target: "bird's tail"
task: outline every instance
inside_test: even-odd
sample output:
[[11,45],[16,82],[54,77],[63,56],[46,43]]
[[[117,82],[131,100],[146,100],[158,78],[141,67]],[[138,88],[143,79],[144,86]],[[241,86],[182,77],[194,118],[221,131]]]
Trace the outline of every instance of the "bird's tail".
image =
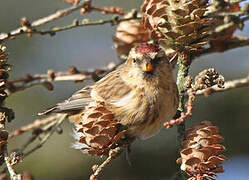
[[43,115],[47,115],[51,113],[56,112],[57,108],[57,106],[54,106],[42,112],[38,113],[39,116]]

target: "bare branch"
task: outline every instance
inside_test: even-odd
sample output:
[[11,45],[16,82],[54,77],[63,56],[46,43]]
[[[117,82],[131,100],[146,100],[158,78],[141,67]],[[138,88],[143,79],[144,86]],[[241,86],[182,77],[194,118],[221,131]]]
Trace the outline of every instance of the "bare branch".
[[97,180],[97,178],[106,166],[123,151],[123,147],[117,147],[117,148],[110,150],[109,155],[107,158],[102,164],[98,166],[99,165],[94,165],[92,169],[93,169],[94,173],[90,176],[90,180]]
[[218,48],[215,46],[211,46],[210,48],[204,49],[198,54],[197,55],[197,56],[201,56],[207,54],[209,54],[217,52],[222,52],[230,50],[237,48],[248,46],[249,46],[249,37],[247,37],[239,35],[234,35],[232,38],[222,42],[222,47]]
[[[119,65],[120,64],[115,64],[114,62],[110,62],[107,66],[101,69],[96,69],[93,71],[80,71],[73,66],[70,66],[68,72],[55,72],[52,70],[48,70],[47,74],[36,74],[33,76],[29,74],[24,78],[22,78],[14,80],[7,81],[6,84],[8,94],[10,95],[17,92],[22,91],[28,88],[39,85],[42,85],[49,90],[53,90],[53,86],[50,82],[61,81],[70,81],[81,82],[85,80],[89,80],[90,79],[95,81],[99,80],[100,76],[102,76],[111,71]],[[16,85],[19,84],[21,85]]]
[[167,128],[174,126],[172,125],[177,125],[177,137],[179,149],[183,146],[182,145],[181,143],[184,137],[185,133],[185,125],[184,118],[182,121],[178,121],[178,120],[182,115],[184,112],[185,107],[184,106],[184,100],[185,98],[184,93],[185,93],[187,89],[185,84],[188,77],[189,70],[191,62],[189,59],[190,58],[189,53],[185,52],[182,52],[178,54],[177,65],[178,65],[177,80],[177,84],[179,96],[179,102],[177,111],[175,116],[174,119],[169,122],[164,123],[164,126]]
[[107,20],[101,20],[90,22],[91,21],[85,19],[80,24],[78,20],[75,20],[72,24],[61,27],[54,27],[48,30],[37,30],[36,27],[40,26],[47,23],[63,17],[66,16],[79,9],[90,8],[87,10],[85,10],[90,12],[92,10],[96,11],[100,11],[103,13],[109,13],[123,15],[124,11],[120,8],[116,7],[111,7],[109,8],[105,7],[101,8],[97,7],[92,7],[91,4],[91,0],[84,0],[86,1],[82,1],[76,5],[73,5],[72,7],[60,10],[46,17],[37,20],[31,23],[25,18],[22,19],[21,22],[22,27],[20,27],[8,33],[1,33],[0,36],[0,43],[8,39],[14,38],[19,35],[23,34],[27,34],[28,36],[32,36],[32,34],[37,34],[44,35],[46,34],[55,35],[56,32],[63,31],[71,29],[78,27],[86,26],[99,25],[110,23],[111,25],[117,24],[123,21],[127,21],[133,19],[138,19],[141,17],[137,17],[137,15],[136,11],[134,11],[133,16],[129,18],[123,18],[121,19],[117,17]]
[[21,180],[21,175],[20,174],[16,174],[15,170],[13,168],[11,163],[11,159],[8,157],[7,153],[5,153],[5,157],[4,157],[6,165],[10,175],[10,179],[13,180]]
[[[32,22],[30,26],[32,28],[40,26],[45,24],[63,17],[68,15],[77,10],[85,6],[85,4],[89,3],[89,0],[82,0],[76,5],[74,5],[68,8],[59,10],[54,13],[47,16],[39,19]],[[25,33],[26,27],[20,27],[8,33],[1,33],[0,36],[0,43],[4,42],[3,41],[16,36],[23,34],[24,31]]]
[[25,157],[29,155],[35,151],[43,146],[46,142],[53,134],[57,129],[64,121],[67,117],[67,114],[60,114],[56,115],[60,117],[57,117],[57,121],[56,123],[51,130],[52,131],[50,131],[44,136],[40,142],[40,143],[30,150],[28,152],[24,153],[23,157]]
[[60,116],[58,113],[57,116],[55,120],[47,124],[46,124],[42,127],[41,127],[42,125],[39,127],[35,129],[34,128],[30,136],[26,142],[27,143],[24,143],[20,149],[22,152],[33,142],[43,133],[49,132],[55,125],[56,124],[58,119]]
[[[105,20],[101,19],[101,20],[94,21],[90,21],[87,19],[83,19],[81,23],[77,20],[75,20],[72,24],[60,27],[54,27],[47,30],[38,30],[33,28],[27,28],[24,32],[23,30],[21,34],[26,34],[30,35],[35,34],[45,35],[48,34],[52,36],[55,35],[56,32],[64,31],[79,27],[91,26],[107,24],[116,25],[120,23],[120,22],[127,21],[135,19],[141,19],[141,17],[135,16],[134,16],[127,18],[119,18],[118,16],[114,16],[113,18]],[[1,36],[0,39],[1,41]]]
[[225,81],[223,76],[216,72],[214,68],[208,68],[210,69],[205,69],[198,74],[195,78],[194,82],[193,83],[193,78],[190,76],[186,76],[185,79],[183,86],[187,89],[186,92],[188,95],[188,99],[185,105],[186,109],[186,113],[182,111],[180,115],[178,114],[179,117],[176,117],[178,118],[165,123],[164,124],[165,127],[168,128],[172,127],[174,125],[178,125],[182,123],[187,117],[192,116],[193,107],[194,105],[194,101],[196,97],[196,93],[199,89],[200,90],[206,89],[215,85],[217,85],[218,88],[222,88],[224,87],[224,83]]
[[[67,115],[65,114],[56,114],[42,120],[37,120],[33,123],[23,127],[13,132],[9,135],[10,138],[21,134],[30,130],[34,130],[27,142],[24,144],[20,150],[22,153],[25,149],[27,147],[35,140],[38,138],[41,133],[48,133],[41,139],[40,143],[33,148],[29,151],[25,153],[22,157],[23,158],[31,154],[44,145],[44,144],[53,134],[59,127],[64,121],[67,117]],[[6,147],[4,154],[4,158],[7,167],[3,169],[2,173],[6,172],[6,170],[8,170],[11,178],[11,180],[20,180],[22,175],[20,174],[16,174],[12,166],[18,163],[19,162],[15,162],[15,164],[12,163],[10,158],[7,153],[7,149]],[[43,126],[42,128],[40,127]]]
[[10,133],[8,138],[13,138],[13,137],[21,135],[26,132],[32,130],[39,128],[42,126],[43,126],[58,119],[57,115],[53,115],[48,117],[47,117],[44,119],[40,119],[42,120],[38,119],[36,120],[32,123],[22,127]]
[[91,8],[92,10],[101,12],[103,14],[112,14],[123,15],[125,14],[124,10],[118,7],[97,7],[91,6]]

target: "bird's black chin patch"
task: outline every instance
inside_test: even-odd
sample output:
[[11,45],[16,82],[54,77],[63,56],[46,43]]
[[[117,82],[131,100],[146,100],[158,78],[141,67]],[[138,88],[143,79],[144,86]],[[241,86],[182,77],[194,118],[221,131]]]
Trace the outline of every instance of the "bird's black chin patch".
[[155,74],[152,72],[154,71],[147,71],[149,72],[144,72],[144,74],[151,75]]
[[143,74],[144,78],[150,80],[148,79],[152,79],[155,75],[153,71],[148,71],[150,72],[143,72]]

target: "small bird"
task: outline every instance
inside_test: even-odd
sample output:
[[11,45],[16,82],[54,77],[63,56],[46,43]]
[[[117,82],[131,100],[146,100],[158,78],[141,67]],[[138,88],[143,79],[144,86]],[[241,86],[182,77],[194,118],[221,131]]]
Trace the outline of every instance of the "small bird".
[[127,128],[127,134],[132,137],[146,139],[156,134],[165,122],[171,119],[175,115],[178,105],[178,92],[176,84],[173,77],[172,68],[170,63],[162,48],[159,45],[151,43],[143,43],[132,48],[126,61],[115,70],[106,75],[92,86],[88,86],[78,91],[68,99],[39,114],[42,115],[52,113],[67,113],[72,121],[76,123],[81,122],[80,115],[91,102],[104,102],[105,108],[114,114],[115,118],[119,123]]

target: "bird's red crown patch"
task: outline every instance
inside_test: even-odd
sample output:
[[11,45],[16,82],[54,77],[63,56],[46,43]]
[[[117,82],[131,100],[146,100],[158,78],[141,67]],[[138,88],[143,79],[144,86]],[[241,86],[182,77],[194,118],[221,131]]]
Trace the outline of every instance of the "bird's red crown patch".
[[144,54],[145,53],[149,53],[158,52],[159,50],[159,46],[154,44],[150,44],[144,43],[143,44],[139,44],[139,45],[135,47],[135,52],[138,53]]

